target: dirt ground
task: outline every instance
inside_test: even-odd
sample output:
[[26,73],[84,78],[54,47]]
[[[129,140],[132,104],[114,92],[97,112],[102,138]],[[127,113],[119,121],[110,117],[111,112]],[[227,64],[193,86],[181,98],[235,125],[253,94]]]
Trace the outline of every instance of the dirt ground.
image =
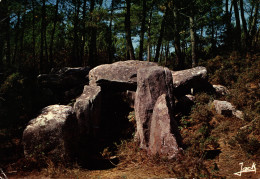
[[[218,132],[219,140],[218,140],[220,152],[212,158],[204,158],[202,162],[210,174],[206,175],[202,173],[199,175],[192,175],[192,170],[193,164],[189,165],[185,168],[186,166],[171,162],[161,164],[150,160],[145,159],[144,153],[133,154],[134,152],[129,154],[128,158],[120,162],[113,168],[102,170],[94,170],[84,169],[78,166],[70,169],[66,168],[49,166],[46,168],[40,170],[24,171],[10,167],[5,168],[5,173],[9,179],[24,178],[33,178],[37,179],[42,178],[102,178],[107,179],[127,178],[133,179],[144,178],[211,178],[244,179],[249,178],[256,179],[260,178],[260,154],[250,155],[245,153],[240,146],[236,145],[232,146],[231,140],[236,134],[238,129],[245,125],[232,117],[228,123],[229,131],[214,131]],[[244,173],[240,176],[234,175],[234,173],[241,171],[241,162],[243,162],[243,167],[252,167],[254,162],[256,166],[256,172]],[[192,159],[190,159],[190,163],[193,163]],[[191,128],[189,132],[193,132]]]

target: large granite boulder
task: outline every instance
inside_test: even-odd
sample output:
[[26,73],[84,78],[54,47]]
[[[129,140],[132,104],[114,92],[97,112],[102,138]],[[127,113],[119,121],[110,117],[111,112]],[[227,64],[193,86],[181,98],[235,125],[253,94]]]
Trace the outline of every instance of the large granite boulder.
[[[38,79],[38,83],[40,88],[43,89],[43,95],[46,98],[56,98],[55,102],[60,103],[60,102],[64,104],[68,103],[72,99],[77,97],[81,93],[84,86],[84,85],[88,84],[88,80],[86,77],[91,69],[88,67],[76,67],[72,68],[68,67],[65,67],[56,72],[53,72],[49,74],[41,74],[37,77]],[[49,93],[45,93],[44,91],[51,91],[52,95],[50,97]],[[53,103],[53,100],[48,103]]]
[[200,67],[197,67],[185,70],[177,71],[172,71],[172,75],[174,88],[174,94],[177,96],[182,96],[186,94],[190,94],[194,92],[202,91],[206,91],[213,90],[213,89],[212,85],[208,82],[207,77],[207,71],[205,67],[198,66]]
[[146,149],[147,149],[149,142],[151,126],[151,122],[154,106],[159,96],[166,93],[167,98],[169,98],[170,107],[173,108],[174,103],[173,90],[173,84],[171,71],[169,69],[157,66],[142,68],[138,70],[137,75],[137,88],[135,100],[135,111],[137,127],[136,139],[140,140],[140,147]]
[[158,154],[161,156],[167,156],[169,160],[173,158],[178,154],[179,150],[178,143],[176,138],[179,138],[180,136],[177,126],[177,123],[175,122],[171,108],[170,102],[166,94],[162,94],[157,100],[154,107],[151,122],[150,136],[149,145],[149,152],[153,155]]
[[234,116],[240,119],[243,119],[243,115],[242,111],[237,110],[230,102],[224,101],[215,100],[214,99],[213,104],[217,113],[224,116],[229,117]]
[[102,87],[111,88],[112,88],[119,91],[131,90],[135,91],[136,90],[137,80],[137,70],[140,68],[153,66],[157,66],[157,64],[152,62],[141,61],[133,60],[130,60],[126,61],[122,61],[116,62],[112,64],[106,64],[96,67],[89,72],[89,80],[90,80],[89,84],[92,85],[98,85]]
[[89,67],[76,67],[74,68],[66,67],[61,69],[57,72],[53,72],[49,74],[41,74],[37,77],[38,79],[39,85],[42,87],[61,88],[65,88],[67,89],[75,87],[75,86],[84,83],[82,82],[87,82],[87,79],[84,77],[89,73],[90,69]]
[[75,103],[74,104],[74,110],[78,121],[79,129],[79,135],[82,136],[96,136],[98,133],[100,123],[101,105],[101,88],[98,86],[90,86],[86,85],[84,88],[83,92],[80,97],[77,98]]
[[23,137],[24,153],[26,157],[30,157],[37,158],[45,156],[52,160],[53,162],[66,161],[74,156],[76,149],[76,141],[77,129],[76,120],[73,111],[72,107],[68,106],[60,105],[52,105],[47,107],[42,110],[40,115],[34,119],[30,121],[23,133]]

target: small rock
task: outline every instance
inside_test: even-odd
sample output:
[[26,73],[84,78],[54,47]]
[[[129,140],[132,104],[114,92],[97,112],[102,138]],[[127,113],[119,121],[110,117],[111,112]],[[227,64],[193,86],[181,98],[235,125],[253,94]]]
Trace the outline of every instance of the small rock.
[[244,115],[242,111],[238,110],[234,110],[232,113],[233,115],[240,119],[243,119],[244,117]]
[[228,89],[224,86],[220,85],[213,85],[213,89],[214,88],[216,93],[222,95],[226,95],[230,93]]
[[215,100],[214,99],[213,104],[215,107],[217,113],[225,116],[229,117],[233,115],[240,119],[243,119],[243,113],[240,111],[235,109],[235,107],[230,103],[226,101],[223,101]]

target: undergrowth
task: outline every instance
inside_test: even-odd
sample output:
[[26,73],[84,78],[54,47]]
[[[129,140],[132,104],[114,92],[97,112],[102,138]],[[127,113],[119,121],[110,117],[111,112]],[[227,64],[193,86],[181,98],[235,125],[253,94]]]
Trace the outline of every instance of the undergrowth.
[[[238,130],[234,137],[229,142],[231,146],[240,146],[245,153],[250,155],[254,155],[259,154],[260,142],[260,87],[260,54],[249,55],[243,58],[234,52],[228,57],[224,57],[218,56],[208,61],[207,66],[209,73],[211,83],[224,85],[229,88],[230,93],[222,98],[222,99],[230,102],[239,110],[243,111],[244,115],[244,121],[243,119],[244,127]],[[221,123],[222,127],[225,132],[228,127]]]
[[[195,95],[195,103],[192,108],[190,114],[181,117],[179,124],[179,128],[183,141],[183,151],[177,158],[170,160],[157,156],[149,156],[146,151],[139,148],[139,144],[133,139],[123,140],[118,144],[115,143],[113,149],[106,148],[103,152],[102,156],[108,159],[115,157],[119,159],[119,163],[115,165],[117,171],[128,169],[131,171],[139,169],[141,174],[150,171],[156,176],[163,178],[168,177],[191,178],[224,178],[223,174],[219,173],[220,164],[218,162],[219,153],[209,157],[209,153],[219,151],[224,153],[227,149],[234,152],[242,152],[247,158],[256,159],[260,154],[260,119],[259,115],[260,111],[260,89],[259,91],[260,80],[259,76],[260,72],[260,65],[259,54],[250,56],[243,58],[236,53],[232,53],[229,57],[218,56],[208,61],[206,65],[208,70],[209,79],[212,84],[220,84],[228,87],[230,93],[225,96],[220,97],[219,100],[225,100],[230,102],[238,109],[244,112],[244,120],[233,117],[225,117],[216,113],[212,105],[212,101],[217,98],[212,94],[200,93]],[[47,162],[45,173],[49,176],[58,176],[62,173],[69,173],[73,170],[65,170],[62,166],[56,166],[51,162]],[[33,159],[26,165],[33,168],[42,167],[44,166],[37,166]],[[128,117],[130,122],[135,123],[133,111]],[[78,173],[81,169],[78,165],[72,169]],[[16,79],[16,74],[9,79]],[[2,91],[8,89],[2,86]],[[221,144],[227,148],[221,148]],[[4,85],[7,86],[8,79]]]

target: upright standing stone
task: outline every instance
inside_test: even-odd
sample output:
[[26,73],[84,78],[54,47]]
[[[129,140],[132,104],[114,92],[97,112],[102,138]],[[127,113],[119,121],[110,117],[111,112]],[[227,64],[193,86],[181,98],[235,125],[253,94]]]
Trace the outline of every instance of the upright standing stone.
[[149,152],[153,155],[158,154],[161,156],[165,156],[171,159],[175,157],[178,154],[179,150],[177,139],[179,136],[177,125],[174,119],[173,120],[173,115],[171,110],[171,106],[170,106],[168,97],[164,94],[158,98],[156,103],[154,107],[151,124],[151,128],[149,146]]
[[146,149],[147,149],[149,142],[151,126],[151,120],[153,112],[154,106],[159,96],[165,94],[169,98],[170,108],[173,108],[174,103],[173,92],[173,84],[171,71],[169,69],[157,66],[153,66],[155,67],[143,68],[139,69],[137,73],[137,88],[135,100],[135,111],[137,127],[137,131],[136,136],[140,141],[140,147]]
[[97,135],[99,127],[100,122],[101,104],[101,87],[97,86],[87,86],[87,84],[84,88],[82,95],[76,99],[76,101],[74,105],[74,111],[75,111],[78,122],[79,128],[79,135],[87,137],[88,136],[93,136]]

